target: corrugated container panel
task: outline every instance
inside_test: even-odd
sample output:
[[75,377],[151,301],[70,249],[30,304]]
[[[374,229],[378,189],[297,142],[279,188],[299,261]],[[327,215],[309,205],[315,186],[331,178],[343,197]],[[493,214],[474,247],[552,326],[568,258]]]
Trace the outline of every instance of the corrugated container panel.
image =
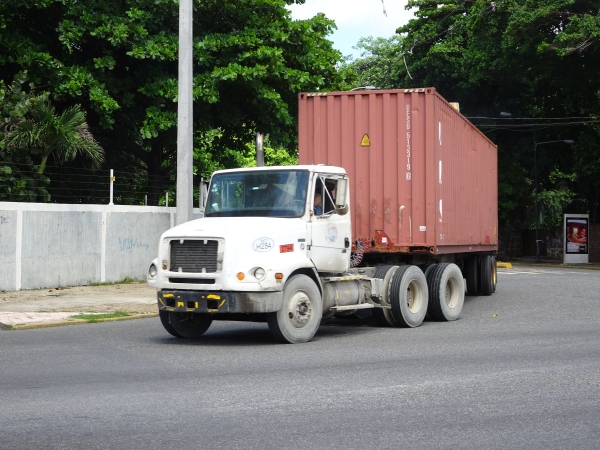
[[[299,163],[335,165],[347,169],[351,182],[351,213],[354,239],[375,239],[382,251],[413,251],[428,249],[434,253],[443,253],[497,249],[497,147],[431,88],[419,89],[299,94]],[[378,236],[388,236],[388,241],[382,243]]]

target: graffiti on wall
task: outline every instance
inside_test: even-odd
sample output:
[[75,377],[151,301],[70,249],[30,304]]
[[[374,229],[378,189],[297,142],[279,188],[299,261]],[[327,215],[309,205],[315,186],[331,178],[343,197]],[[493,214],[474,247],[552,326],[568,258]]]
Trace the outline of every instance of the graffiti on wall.
[[125,237],[123,238],[119,237],[119,245],[120,251],[129,252],[138,249],[142,249],[147,250],[149,247],[149,243],[140,241],[136,238],[132,237]]

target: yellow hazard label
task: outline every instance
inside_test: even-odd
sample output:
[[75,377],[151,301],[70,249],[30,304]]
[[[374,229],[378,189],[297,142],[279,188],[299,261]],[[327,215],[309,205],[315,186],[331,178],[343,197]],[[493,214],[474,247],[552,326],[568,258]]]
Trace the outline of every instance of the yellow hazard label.
[[360,143],[360,146],[363,147],[370,147],[371,145],[370,139],[368,135],[368,134],[365,133]]

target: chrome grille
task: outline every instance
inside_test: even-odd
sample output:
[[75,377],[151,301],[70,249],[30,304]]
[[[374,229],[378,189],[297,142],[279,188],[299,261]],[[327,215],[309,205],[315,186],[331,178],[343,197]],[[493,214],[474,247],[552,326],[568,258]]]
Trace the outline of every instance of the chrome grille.
[[218,271],[218,240],[174,240],[170,242],[170,265],[169,270],[174,272],[193,273],[213,273]]

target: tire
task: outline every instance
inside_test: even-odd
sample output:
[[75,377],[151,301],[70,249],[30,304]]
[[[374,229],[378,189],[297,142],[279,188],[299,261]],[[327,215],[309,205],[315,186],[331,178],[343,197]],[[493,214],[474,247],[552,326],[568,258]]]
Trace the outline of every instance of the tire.
[[482,255],[480,259],[480,281],[481,293],[485,296],[491,295],[494,291],[494,264],[492,255]]
[[[390,265],[379,266],[376,271],[374,277],[384,280],[383,285],[384,285],[383,300],[384,304],[389,305],[389,286],[392,277],[399,267]],[[381,326],[391,326],[395,327],[398,326],[392,315],[391,309],[387,308],[373,308],[373,316],[376,322]]]
[[207,314],[172,312],[167,312],[168,322],[165,326],[165,320],[162,314],[160,315],[161,321],[166,330],[175,337],[184,338],[199,338],[208,330],[213,320],[211,315]]
[[399,268],[393,276],[390,285],[390,301],[392,308],[392,315],[399,327],[418,327],[423,321],[427,312],[428,302],[428,291],[427,284],[424,273],[417,266],[407,265]]
[[472,296],[478,295],[478,284],[479,278],[478,274],[479,270],[479,257],[476,255],[472,255],[467,258],[465,270],[465,274],[467,289],[467,295]]
[[456,264],[443,263],[437,265],[433,270],[428,273],[427,280],[429,291],[428,316],[433,320],[440,321],[452,321],[458,319],[462,311],[464,303],[464,296],[465,290],[462,272]]
[[493,272],[493,292],[497,291],[496,290],[497,282],[497,262],[495,256],[492,256]]
[[162,324],[166,331],[173,336],[179,338],[184,338],[178,333],[177,333],[171,324],[169,320],[169,312],[165,311],[159,310],[159,317]]
[[[437,266],[437,263],[427,263],[420,266],[419,265],[420,268],[424,273],[426,280],[428,280],[428,276],[431,271]],[[431,320],[431,318],[429,314],[429,306],[428,308],[428,312],[426,313],[425,320]],[[428,289],[430,290],[429,286],[428,284]],[[431,299],[428,300],[431,301]]]
[[436,263],[427,263],[419,266],[419,267],[424,273],[426,280],[428,275],[431,271],[436,265]]
[[368,319],[373,316],[372,315],[372,311],[369,309],[357,309],[352,316],[354,318],[358,320],[364,320]]
[[268,326],[273,336],[278,340],[285,343],[302,343],[310,341],[316,333],[319,327],[322,315],[322,296],[314,281],[306,275],[295,275],[290,278],[284,287],[282,308],[278,312],[269,313],[267,317]]

